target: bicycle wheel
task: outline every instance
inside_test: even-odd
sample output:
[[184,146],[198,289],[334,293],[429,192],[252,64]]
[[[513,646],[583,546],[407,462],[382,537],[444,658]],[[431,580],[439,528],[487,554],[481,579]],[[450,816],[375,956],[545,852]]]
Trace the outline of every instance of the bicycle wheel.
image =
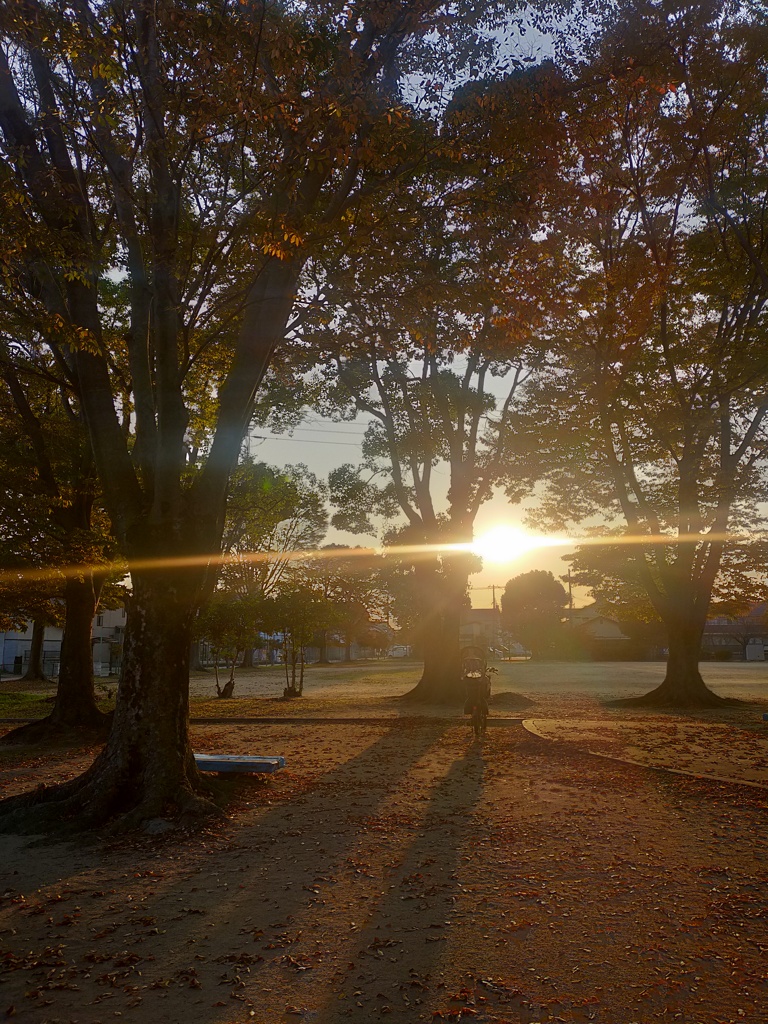
[[472,711],[472,725],[475,738],[479,739],[483,731],[483,712],[481,706],[475,705]]

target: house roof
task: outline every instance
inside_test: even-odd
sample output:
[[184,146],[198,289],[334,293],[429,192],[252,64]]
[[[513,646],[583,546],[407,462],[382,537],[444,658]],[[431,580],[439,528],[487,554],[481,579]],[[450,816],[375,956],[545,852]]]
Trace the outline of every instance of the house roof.
[[468,608],[462,610],[462,621],[467,622],[471,622],[494,621],[500,619],[500,610],[497,608]]
[[616,622],[616,619],[606,615],[599,610],[596,601],[592,604],[578,608],[571,609],[568,613],[569,619],[575,623],[582,624],[598,620],[602,620]]

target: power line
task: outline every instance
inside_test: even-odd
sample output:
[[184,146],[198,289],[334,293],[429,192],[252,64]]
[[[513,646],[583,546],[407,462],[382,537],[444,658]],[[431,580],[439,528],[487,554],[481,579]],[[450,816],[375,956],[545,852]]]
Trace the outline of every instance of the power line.
[[250,434],[250,438],[254,440],[269,441],[276,441],[280,442],[287,441],[299,442],[303,444],[312,443],[319,444],[343,446],[350,446],[360,448],[359,442],[343,442],[327,440],[316,440],[293,437],[278,437],[254,434]]
[[357,433],[361,436],[366,432],[357,430],[353,431],[338,430],[331,428],[323,428],[311,426],[309,427],[297,427],[293,429],[299,431],[299,430],[310,431],[314,433],[329,433],[342,434],[346,436],[352,436]]
[[319,416],[307,416],[302,418],[297,426],[301,426],[305,424],[314,425],[321,425],[327,423],[332,423],[334,427],[353,427],[358,428],[367,426],[373,421],[372,419],[366,420],[362,417],[356,417],[353,419],[346,419],[334,420]]

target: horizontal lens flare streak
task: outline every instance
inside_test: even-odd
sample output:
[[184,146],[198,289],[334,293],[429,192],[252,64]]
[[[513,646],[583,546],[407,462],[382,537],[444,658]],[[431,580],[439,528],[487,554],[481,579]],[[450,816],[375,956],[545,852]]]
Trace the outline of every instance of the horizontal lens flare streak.
[[570,543],[575,543],[580,546],[597,545],[609,546],[616,545],[642,545],[650,547],[664,545],[670,546],[689,543],[695,544],[704,542],[709,543],[729,543],[751,542],[768,538],[768,531],[756,531],[752,533],[694,533],[682,535],[660,534],[627,535],[611,536],[600,536],[580,538],[576,540],[571,539]]
[[269,561],[338,560],[372,561],[384,557],[417,559],[430,558],[453,554],[474,554],[490,560],[510,561],[534,550],[551,547],[635,545],[650,547],[691,543],[742,543],[765,539],[768,535],[766,531],[750,533],[711,533],[682,535],[653,534],[572,538],[530,535],[515,530],[509,547],[503,548],[501,534],[491,531],[476,541],[463,543],[399,545],[371,548],[339,548],[283,552],[265,551],[219,555],[207,554],[173,557],[138,559],[128,562],[78,564],[50,567],[22,567],[0,570],[0,586],[8,586],[24,581],[30,582],[81,577],[85,572],[104,573],[122,573],[217,568],[229,565],[256,564]]

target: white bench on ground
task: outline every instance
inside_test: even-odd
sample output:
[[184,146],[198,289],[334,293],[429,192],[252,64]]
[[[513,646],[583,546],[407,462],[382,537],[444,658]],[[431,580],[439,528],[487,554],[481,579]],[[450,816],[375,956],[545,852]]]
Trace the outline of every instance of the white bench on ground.
[[229,755],[194,754],[197,767],[200,771],[215,772],[265,773],[272,773],[285,766],[285,757],[279,756]]

